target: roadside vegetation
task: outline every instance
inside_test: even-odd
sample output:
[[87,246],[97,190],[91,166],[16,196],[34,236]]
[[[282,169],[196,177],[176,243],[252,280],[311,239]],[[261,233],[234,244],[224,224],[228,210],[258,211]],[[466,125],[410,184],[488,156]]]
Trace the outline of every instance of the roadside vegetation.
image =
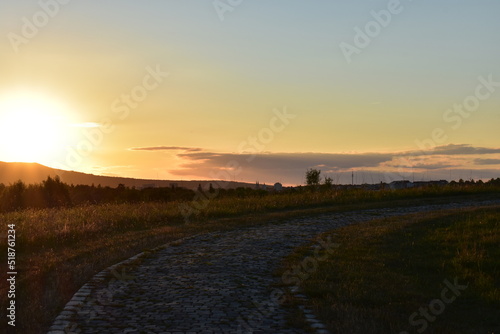
[[[331,241],[340,245],[326,260],[318,263],[318,268],[302,281],[301,292],[308,296],[310,306],[332,333],[496,333],[500,331],[500,207],[494,207],[413,215],[379,220],[348,226],[323,235],[323,239],[331,237]],[[283,273],[309,255],[311,247],[304,247],[299,249],[284,262]],[[301,320],[294,320],[299,325]]]
[[[149,189],[139,190],[122,187],[108,188],[65,185],[59,179],[50,179],[39,185],[25,185],[20,182],[9,186],[0,186],[0,203],[21,204],[17,207],[9,207],[0,213],[1,233],[5,236],[8,224],[15,224],[18,278],[18,331],[25,333],[42,333],[65,304],[78,289],[96,273],[109,266],[143,251],[183,237],[209,231],[224,230],[245,226],[273,222],[295,216],[337,211],[379,207],[389,207],[480,199],[498,198],[500,194],[500,179],[483,184],[460,184],[441,187],[431,187],[414,189],[370,191],[361,189],[342,190],[325,184],[303,187],[281,192],[272,192],[248,189],[215,189],[195,192],[182,189]],[[6,307],[6,296],[5,285],[0,286],[0,307]],[[6,236],[0,238],[0,256],[6,259]],[[185,206],[198,208],[188,218],[185,213]],[[85,198],[84,194],[93,195],[92,200],[74,200],[80,198]],[[29,198],[36,198],[39,204],[33,205]],[[134,194],[133,201],[126,198]]]
[[[306,186],[302,187],[286,188],[279,192],[241,187],[234,189],[215,188],[210,183],[210,189],[203,189],[199,187],[197,191],[176,187],[150,188],[140,189],[132,188],[120,185],[115,188],[90,185],[71,185],[64,183],[57,177],[53,178],[49,177],[44,181],[38,184],[27,185],[21,181],[8,185],[0,184],[0,213],[4,213],[29,209],[70,208],[93,205],[114,204],[171,203],[182,202],[201,202],[194,207],[203,206],[203,210],[194,210],[202,215],[207,213],[203,203],[214,198],[232,201],[236,198],[241,200],[245,206],[260,208],[269,200],[271,200],[270,208],[280,208],[303,203],[307,205],[360,202],[412,198],[423,196],[448,196],[468,194],[495,193],[500,190],[500,178],[490,180],[486,182],[470,180],[466,181],[452,182],[447,185],[430,185],[423,187],[403,189],[395,193],[387,184],[379,184],[380,190],[368,191],[370,185],[362,185],[355,187],[334,185],[329,177],[322,179],[320,170],[311,169],[306,172]],[[240,214],[241,205],[235,211]]]

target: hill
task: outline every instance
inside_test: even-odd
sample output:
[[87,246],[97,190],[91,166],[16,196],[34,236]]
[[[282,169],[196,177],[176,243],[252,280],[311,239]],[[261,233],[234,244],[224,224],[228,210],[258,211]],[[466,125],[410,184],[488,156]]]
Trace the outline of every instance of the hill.
[[147,187],[170,187],[174,184],[179,187],[195,190],[200,183],[204,190],[209,188],[211,182],[215,188],[218,185],[225,188],[250,187],[254,187],[253,184],[241,182],[219,181],[195,180],[182,181],[174,180],[154,180],[104,176],[89,174],[78,172],[55,169],[36,163],[20,163],[0,162],[0,183],[8,185],[20,180],[28,184],[40,183],[49,176],[53,177],[59,176],[62,182],[69,184],[95,185],[108,186],[114,188],[121,184],[130,187],[142,188]]

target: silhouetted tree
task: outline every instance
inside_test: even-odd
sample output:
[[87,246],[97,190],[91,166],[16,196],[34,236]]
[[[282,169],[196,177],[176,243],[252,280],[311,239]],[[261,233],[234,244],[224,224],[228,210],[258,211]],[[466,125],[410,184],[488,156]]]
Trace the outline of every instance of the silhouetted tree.
[[42,184],[43,191],[48,207],[52,207],[65,206],[71,204],[71,201],[67,185],[61,182],[61,181],[58,175],[53,179],[49,176]]
[[320,178],[321,170],[314,169],[310,168],[312,169],[307,170],[306,175],[306,184],[309,186],[318,186],[320,183]]
[[324,185],[329,189],[333,184],[333,179],[329,177],[325,177],[324,181]]
[[0,203],[2,211],[13,211],[25,208],[24,195],[25,197],[26,185],[20,180],[6,188],[2,193],[2,198]]

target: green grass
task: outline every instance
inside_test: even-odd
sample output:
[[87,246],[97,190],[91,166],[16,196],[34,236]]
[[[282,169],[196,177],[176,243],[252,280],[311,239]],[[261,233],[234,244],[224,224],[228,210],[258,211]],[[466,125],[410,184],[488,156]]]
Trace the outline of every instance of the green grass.
[[[340,245],[327,260],[319,263],[319,268],[307,279],[302,282],[301,289],[309,298],[310,305],[332,333],[398,333],[406,331],[412,333],[500,333],[500,207],[482,209],[414,215],[403,218],[385,219],[349,226],[324,235]],[[432,301],[442,298],[441,293],[446,286],[445,279],[453,284],[456,277],[459,285],[469,284],[452,303],[445,304],[444,311],[435,316],[431,312],[427,321],[420,308],[427,309]],[[286,260],[283,272],[310,254],[310,247],[302,247]],[[444,297],[451,298],[449,290]],[[433,306],[440,307],[439,302],[434,302]],[[414,323],[410,324],[412,314]]]
[[[204,203],[203,208],[189,217],[189,224],[185,221],[179,205],[195,205],[191,203],[151,203],[94,205],[57,209],[29,210],[0,214],[4,234],[8,224],[16,224],[17,235],[18,285],[19,293],[17,297],[19,332],[28,333],[39,333],[44,331],[65,304],[78,289],[96,273],[109,266],[143,251],[183,237],[204,232],[231,229],[249,225],[262,224],[301,215],[341,210],[446,202],[453,200],[494,198],[498,196],[499,190],[474,188],[454,189],[445,187],[402,191],[385,191],[377,192],[356,190],[341,192],[334,191],[322,192],[300,192],[246,197],[216,198]],[[0,286],[0,307],[4,307],[6,302],[5,284]],[[6,237],[0,240],[0,256],[6,259]]]

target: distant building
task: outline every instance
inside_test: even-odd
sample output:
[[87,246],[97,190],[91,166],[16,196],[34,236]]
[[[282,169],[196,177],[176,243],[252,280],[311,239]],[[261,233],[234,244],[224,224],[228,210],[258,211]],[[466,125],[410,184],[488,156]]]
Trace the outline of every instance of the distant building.
[[283,190],[283,188],[282,184],[278,182],[279,183],[275,183],[274,186],[274,190],[278,192]]
[[438,181],[416,181],[414,184],[415,187],[419,188],[423,187],[436,186],[444,186],[448,184],[448,181],[446,180],[440,180]]
[[402,189],[413,188],[413,183],[407,180],[403,180],[399,181],[394,181],[389,184],[390,189],[396,190],[398,189]]
[[256,182],[255,189],[258,190],[269,190],[265,183],[263,184],[258,183],[260,182]]
[[445,186],[449,184],[450,183],[446,180],[440,180],[438,181],[430,181],[431,186],[432,185],[439,186]]
[[385,188],[385,184],[384,183],[380,183],[378,184],[364,184],[362,185],[362,189],[369,190],[377,191]]
[[156,184],[143,184],[141,188],[141,189],[156,188]]

